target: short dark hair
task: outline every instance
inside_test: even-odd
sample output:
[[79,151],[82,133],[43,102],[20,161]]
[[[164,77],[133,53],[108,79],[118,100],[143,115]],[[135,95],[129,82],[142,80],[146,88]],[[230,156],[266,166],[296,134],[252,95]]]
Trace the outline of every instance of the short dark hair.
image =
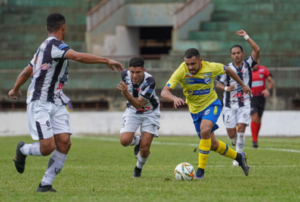
[[130,59],[129,63],[129,67],[140,67],[144,68],[144,59],[140,57],[134,57]]
[[243,51],[243,50],[242,46],[238,45],[235,45],[231,47],[230,52],[231,54],[232,49],[236,47],[240,48],[242,53]]
[[66,21],[64,16],[62,14],[58,13],[54,13],[50,14],[47,18],[47,28],[48,32],[55,32],[59,30],[63,24],[65,24]]
[[189,58],[189,59],[195,56],[195,57],[200,58],[200,54],[198,50],[194,48],[189,48],[191,49],[186,50],[185,54],[185,58]]

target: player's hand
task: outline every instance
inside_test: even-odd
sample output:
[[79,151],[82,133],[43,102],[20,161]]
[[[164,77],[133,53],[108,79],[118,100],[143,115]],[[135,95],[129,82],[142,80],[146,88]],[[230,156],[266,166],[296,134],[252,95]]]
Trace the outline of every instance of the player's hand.
[[174,100],[174,107],[175,109],[180,106],[183,105],[185,105],[185,103],[181,98],[175,97],[177,98],[174,98],[173,102]]
[[244,92],[250,96],[252,94],[252,90],[247,86],[245,84],[242,88]]
[[117,89],[119,89],[120,90],[122,95],[124,96],[127,91],[128,87],[124,81],[121,81],[120,84],[117,85]]
[[234,84],[232,85],[231,85],[227,88],[227,92],[232,92],[234,90],[235,86]]
[[268,89],[266,89],[262,91],[262,95],[266,98],[267,97],[269,97],[270,93]]
[[118,62],[114,60],[108,59],[108,61],[107,65],[110,69],[114,70],[115,67],[119,72],[124,70],[124,69],[121,63]]
[[236,34],[242,37],[246,36],[248,34],[243,30],[238,30],[240,31],[236,31]]
[[16,90],[12,89],[13,90],[10,90],[8,94],[11,99],[16,99],[19,98],[15,95],[22,95],[20,90]]

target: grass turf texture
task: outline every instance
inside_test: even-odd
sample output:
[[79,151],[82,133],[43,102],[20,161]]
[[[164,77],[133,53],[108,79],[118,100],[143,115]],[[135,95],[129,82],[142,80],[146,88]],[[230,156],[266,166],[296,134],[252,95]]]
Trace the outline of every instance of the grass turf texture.
[[[214,152],[210,153],[203,181],[175,181],[173,173],[175,166],[182,162],[189,162],[197,169],[198,153],[193,151],[199,142],[198,137],[160,137],[155,139],[151,149],[151,155],[143,170],[141,179],[135,179],[131,177],[137,160],[133,157],[133,147],[124,148],[120,145],[118,136],[76,137],[72,138],[72,147],[64,167],[54,181],[53,186],[60,193],[36,193],[36,189],[42,178],[47,167],[49,157],[27,157],[25,172],[21,174],[17,173],[12,160],[14,156],[16,146],[19,141],[24,140],[27,144],[33,141],[27,136],[21,137],[0,137],[0,166],[1,170],[0,179],[0,201],[70,201],[74,202],[79,201],[177,201],[263,201],[300,201],[300,138],[259,138],[259,149],[252,149],[251,140],[247,137],[245,150],[249,156],[248,162],[251,167],[249,176],[245,177],[241,167],[232,167],[232,160]],[[229,139],[225,137],[218,138],[230,144]],[[285,151],[281,149],[289,149],[294,151]]]

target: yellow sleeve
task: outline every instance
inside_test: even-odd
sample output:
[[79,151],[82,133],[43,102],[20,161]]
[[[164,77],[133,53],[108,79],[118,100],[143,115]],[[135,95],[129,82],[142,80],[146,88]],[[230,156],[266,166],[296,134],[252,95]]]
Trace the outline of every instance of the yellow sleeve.
[[220,63],[210,63],[211,66],[213,70],[212,72],[214,77],[216,77],[216,76],[225,74],[225,65]]
[[174,72],[169,80],[166,85],[171,88],[174,89],[178,83],[182,82],[185,77],[185,75],[184,66],[183,68],[181,64],[175,72]]

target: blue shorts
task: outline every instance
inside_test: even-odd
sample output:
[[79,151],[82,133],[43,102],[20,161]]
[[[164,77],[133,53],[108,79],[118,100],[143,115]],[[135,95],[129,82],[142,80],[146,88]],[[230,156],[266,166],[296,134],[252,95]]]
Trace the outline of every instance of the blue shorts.
[[197,132],[199,138],[201,139],[200,128],[201,123],[203,119],[209,120],[213,122],[214,124],[213,128],[212,128],[211,132],[213,132],[219,128],[219,127],[216,123],[220,115],[222,109],[222,105],[220,100],[218,98],[217,100],[210,104],[207,108],[200,112],[196,114],[191,113],[191,115],[193,119],[194,125]]

